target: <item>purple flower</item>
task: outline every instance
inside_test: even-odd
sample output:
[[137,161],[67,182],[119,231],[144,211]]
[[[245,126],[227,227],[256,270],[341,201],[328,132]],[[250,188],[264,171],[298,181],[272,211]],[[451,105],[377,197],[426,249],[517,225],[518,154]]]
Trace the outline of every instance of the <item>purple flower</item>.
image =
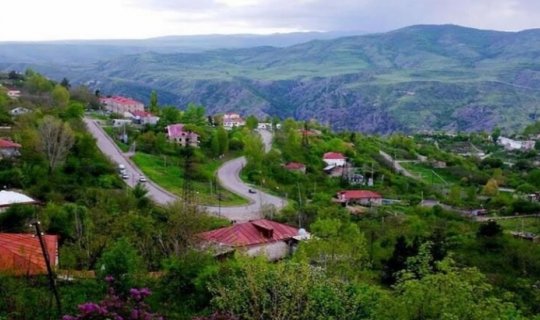
[[150,289],[145,287],[146,288],[141,288],[139,291],[139,292],[142,297],[143,298],[147,297],[152,294]]
[[130,318],[134,320],[139,319],[139,311],[136,309],[132,310],[131,313]]
[[133,289],[130,289],[130,294],[132,298],[138,301],[139,300],[141,300],[141,295],[139,290],[135,288],[131,288]]
[[108,274],[105,278],[105,281],[109,283],[111,283],[115,280],[113,276],[109,275]]
[[90,302],[79,305],[78,307],[81,313],[86,314],[97,313],[99,314],[101,310],[101,307],[98,305],[94,303],[93,303]]
[[77,320],[77,317],[76,317],[69,315],[64,315],[62,318],[62,320]]

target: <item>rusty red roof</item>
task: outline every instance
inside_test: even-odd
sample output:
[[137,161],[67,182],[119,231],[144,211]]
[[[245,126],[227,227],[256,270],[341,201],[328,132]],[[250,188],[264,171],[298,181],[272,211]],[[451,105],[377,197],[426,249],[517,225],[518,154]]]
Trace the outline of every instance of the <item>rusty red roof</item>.
[[[32,275],[43,274],[47,272],[46,265],[38,238],[31,234],[0,233],[0,271],[17,275]],[[57,267],[58,236],[54,235],[43,235],[52,268]]]
[[102,98],[101,97],[100,102],[107,104],[108,103],[114,103],[124,105],[136,105],[141,104],[143,103],[130,98],[119,96],[114,96],[112,97]]
[[292,238],[294,236],[298,235],[298,229],[294,227],[284,224],[265,219],[259,219],[237,224],[231,226],[210,231],[199,234],[202,239],[209,241],[236,247],[251,246],[264,243],[268,243]]
[[378,193],[368,190],[344,190],[346,191],[342,191],[338,192],[338,198],[342,200],[363,199],[378,199],[383,197]]
[[0,149],[3,148],[21,148],[21,145],[13,142],[9,140],[4,139],[0,139]]
[[323,159],[337,159],[335,160],[341,159],[345,159],[345,157],[342,153],[334,152],[328,152],[323,155]]
[[305,165],[301,163],[294,162],[290,162],[283,167],[290,170],[297,170],[304,169],[305,167]]
[[150,113],[145,111],[135,110],[131,112],[134,116],[137,116],[141,118],[144,118],[154,116]]

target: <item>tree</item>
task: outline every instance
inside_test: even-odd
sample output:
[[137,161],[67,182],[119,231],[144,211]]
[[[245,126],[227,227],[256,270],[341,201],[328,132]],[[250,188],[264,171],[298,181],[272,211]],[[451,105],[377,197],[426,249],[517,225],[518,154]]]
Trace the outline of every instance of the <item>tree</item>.
[[251,115],[246,118],[246,127],[252,130],[256,129],[258,125],[258,120],[255,116]]
[[217,130],[217,138],[219,142],[219,152],[220,154],[224,154],[228,152],[229,148],[229,144],[228,133],[223,127],[219,127]]
[[292,319],[303,320],[348,319],[352,320],[363,319],[371,319],[370,301],[378,299],[381,293],[371,286],[356,286],[348,282],[326,276],[322,270],[314,268],[305,262],[299,262],[287,261],[274,264],[268,264],[263,257],[255,259],[241,258],[231,271],[225,268],[210,286],[210,290],[213,294],[212,305],[220,311],[232,313],[241,319],[280,320]]
[[71,88],[71,85],[68,79],[64,77],[61,82],[60,85],[68,90]]
[[155,115],[159,114],[158,97],[157,92],[154,90],[152,90],[150,97],[150,104],[149,109],[151,113]]
[[497,127],[493,129],[491,136],[493,142],[496,143],[497,143],[498,138],[501,136],[501,129]]
[[70,150],[74,143],[74,134],[68,123],[65,123],[58,119],[51,116],[45,116],[41,121],[38,128],[38,131],[40,135],[40,148],[48,161],[49,173],[56,169],[59,165],[63,163]]
[[142,259],[131,245],[126,238],[121,238],[108,247],[98,261],[98,275],[101,279],[105,279],[108,276],[112,276],[117,282],[118,288],[122,289],[124,292],[135,285],[137,279],[144,270],[143,260]]
[[496,179],[492,178],[490,179],[489,179],[485,186],[483,188],[483,193],[488,196],[496,196],[498,193],[498,189],[499,185]]
[[313,263],[323,268],[330,275],[337,276],[342,279],[355,279],[365,267],[367,262],[366,240],[356,224],[348,222],[343,222],[338,219],[320,219],[311,225],[314,238],[300,245],[299,252],[299,256],[306,256]]
[[38,94],[38,93],[42,93],[51,91],[53,88],[53,84],[49,80],[38,73],[36,73],[30,70],[27,70],[27,76],[28,78],[25,84],[30,92]]
[[394,294],[386,297],[378,302],[378,311],[373,318],[378,319],[467,319],[473,320],[490,319],[525,319],[512,303],[501,300],[495,296],[495,291],[492,286],[488,284],[484,275],[474,268],[467,268],[461,269],[454,267],[453,260],[446,259],[438,264],[438,268],[442,272],[428,274],[418,279],[403,279],[396,285]]
[[60,85],[56,85],[53,90],[52,93],[52,97],[54,102],[56,106],[61,107],[66,107],[69,101],[70,97],[69,91],[64,87]]
[[187,107],[182,116],[182,122],[186,124],[192,124],[198,126],[205,126],[207,123],[205,115],[205,108],[192,103],[190,103]]

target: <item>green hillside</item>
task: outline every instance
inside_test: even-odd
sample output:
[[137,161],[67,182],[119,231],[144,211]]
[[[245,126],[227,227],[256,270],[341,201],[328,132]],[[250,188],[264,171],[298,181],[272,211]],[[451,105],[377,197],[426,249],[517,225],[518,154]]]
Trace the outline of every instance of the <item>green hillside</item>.
[[272,115],[302,119],[314,118],[337,129],[349,129],[380,133],[423,130],[470,131],[492,130],[496,125],[510,131],[519,130],[535,119],[539,100],[540,74],[540,30],[530,30],[519,32],[486,31],[450,25],[418,25],[386,33],[347,37],[330,40],[317,40],[284,48],[264,47],[237,49],[223,49],[198,53],[147,53],[131,55],[72,69],[71,76],[76,81],[88,81],[108,93],[129,95],[146,101],[152,88],[158,90],[163,102],[181,106],[191,102],[203,104],[212,112],[234,110],[259,116]]

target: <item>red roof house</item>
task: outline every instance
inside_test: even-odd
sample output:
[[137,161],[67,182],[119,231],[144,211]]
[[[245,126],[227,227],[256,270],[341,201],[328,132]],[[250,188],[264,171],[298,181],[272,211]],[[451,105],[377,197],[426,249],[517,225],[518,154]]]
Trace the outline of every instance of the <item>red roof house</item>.
[[12,158],[20,155],[19,149],[22,147],[21,145],[5,139],[0,139],[0,157],[3,158]]
[[100,103],[104,104],[106,109],[112,112],[123,114],[124,112],[128,112],[132,113],[135,111],[144,111],[144,104],[136,100],[130,98],[119,96],[114,96],[112,97],[100,98]]
[[[47,273],[46,265],[38,238],[31,234],[22,234],[0,233],[0,272],[16,275],[35,275]],[[51,266],[54,269],[58,264],[58,237],[55,235],[43,235]]]
[[196,133],[189,131],[184,131],[184,124],[173,124],[167,126],[167,135],[170,140],[182,145],[185,146],[189,145],[196,148],[199,144],[199,137]]
[[337,193],[337,201],[346,204],[354,203],[363,205],[382,204],[382,196],[378,193],[368,190],[345,190]]
[[328,160],[345,160],[346,158],[342,153],[334,152],[328,152],[323,155],[323,159]]
[[237,224],[231,226],[210,231],[199,234],[200,238],[207,242],[223,246],[227,246],[235,248],[244,248],[249,256],[264,254],[271,260],[276,260],[285,257],[290,251],[290,247],[296,238],[300,235],[305,234],[305,230],[297,228],[284,224],[265,219],[259,219]]

